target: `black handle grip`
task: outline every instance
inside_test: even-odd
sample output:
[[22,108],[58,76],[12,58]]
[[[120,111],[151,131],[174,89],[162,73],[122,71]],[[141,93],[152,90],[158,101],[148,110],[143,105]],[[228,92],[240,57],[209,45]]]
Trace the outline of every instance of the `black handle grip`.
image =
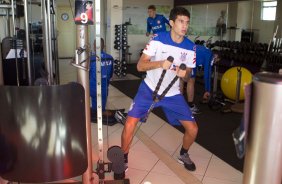
[[[156,87],[153,93],[153,100],[155,101],[157,94],[158,91],[160,87],[164,77],[166,73],[166,70],[163,70],[158,82]],[[172,63],[174,59],[172,56],[170,56],[166,59]]]
[[187,67],[186,66],[183,62],[179,67],[181,70],[186,70]]
[[172,56],[170,56],[166,59],[172,63],[174,59]]

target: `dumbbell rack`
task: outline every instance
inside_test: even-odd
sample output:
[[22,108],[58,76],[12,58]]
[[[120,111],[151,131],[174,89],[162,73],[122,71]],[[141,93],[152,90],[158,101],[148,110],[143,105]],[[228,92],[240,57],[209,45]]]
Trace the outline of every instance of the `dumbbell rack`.
[[127,64],[126,57],[128,50],[127,33],[127,25],[125,24],[121,24],[123,25],[115,25],[115,32],[114,49],[115,49],[119,51],[119,55],[118,59],[115,59],[114,62],[114,73],[119,77],[125,77],[127,74]]

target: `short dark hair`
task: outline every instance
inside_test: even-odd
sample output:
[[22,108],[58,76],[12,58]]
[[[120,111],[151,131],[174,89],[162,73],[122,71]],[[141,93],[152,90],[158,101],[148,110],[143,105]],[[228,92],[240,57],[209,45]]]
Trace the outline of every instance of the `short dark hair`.
[[169,20],[175,21],[178,15],[181,15],[186,16],[190,18],[190,13],[186,8],[182,7],[175,7],[170,11]]
[[149,4],[148,9],[151,9],[155,11],[156,10],[156,6],[154,5],[150,5]]

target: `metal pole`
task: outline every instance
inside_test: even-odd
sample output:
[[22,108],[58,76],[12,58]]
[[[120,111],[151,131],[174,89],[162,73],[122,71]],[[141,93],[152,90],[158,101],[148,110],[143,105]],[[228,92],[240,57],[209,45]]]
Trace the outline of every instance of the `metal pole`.
[[95,23],[96,43],[96,50],[95,52],[97,57],[96,66],[96,75],[97,95],[97,116],[98,134],[99,154],[99,162],[103,162],[103,144],[102,117],[102,104],[101,85],[101,41],[101,37],[100,33],[101,29],[101,21],[100,23],[101,17],[100,4],[100,0],[96,0],[95,3]]
[[241,84],[241,80],[242,74],[241,67],[240,67],[238,68],[237,69],[237,76],[236,91],[236,98],[235,102],[238,103],[240,99],[240,94]]
[[49,69],[49,81],[51,85],[54,84],[53,75],[54,74],[53,69],[53,59],[52,55],[53,57],[52,50],[52,38],[51,21],[51,17],[50,8],[51,8],[50,4],[50,0],[47,0],[47,9],[46,7],[47,11],[47,27],[46,29],[47,31],[45,35],[48,34],[48,38],[47,43],[48,41],[49,59],[48,65]]
[[282,75],[275,73],[257,73],[253,78],[252,91],[250,118],[248,132],[247,147],[244,166],[243,184],[281,184],[282,180],[282,136],[281,132],[282,128],[282,110],[281,106],[282,98]]
[[49,84],[53,84],[53,75],[52,66],[51,59],[52,61],[51,48],[52,48],[51,45],[50,39],[51,41],[50,28],[50,7],[50,0],[47,0],[47,5],[45,0],[41,0],[42,9],[43,25],[43,35],[44,35],[43,39],[44,43],[43,41],[44,56],[45,60],[44,59],[46,69],[48,73],[48,82]]
[[28,14],[28,8],[27,10],[28,5],[27,0],[24,0],[24,9],[25,15],[24,19],[25,19],[26,40],[26,44],[27,58],[27,64],[28,80],[29,86],[32,85],[32,81],[31,68],[30,51],[29,33],[29,29]]
[[[17,35],[15,25],[15,10],[14,12],[15,5],[14,0],[11,0],[11,4],[12,16],[13,32],[12,44],[13,42],[15,49],[15,56],[16,72],[17,86],[21,85],[20,84],[19,78],[18,63],[18,59],[17,44]],[[8,26],[10,26],[9,24]]]
[[[55,77],[56,75],[55,82],[56,84],[60,84],[60,79],[59,68],[58,53],[58,49],[57,32],[56,28],[57,26],[57,17],[55,12],[54,13],[53,15],[52,13],[52,39],[53,53],[54,63]],[[52,4],[54,9],[54,12],[56,8],[56,1],[54,0],[52,0]]]
[[46,22],[47,22],[46,18],[47,16],[45,0],[41,0],[41,8],[42,18],[42,22],[43,36],[44,34],[43,39],[43,47],[44,61],[45,67],[48,74],[48,82],[50,85],[50,81],[49,77],[50,73],[49,69],[48,65],[49,67],[49,53],[48,40],[47,27]]
[[217,91],[218,77],[218,68],[217,64],[214,64],[214,72],[213,87],[213,93],[215,94]]
[[11,4],[12,16],[13,32],[13,35],[16,35],[15,22],[15,10],[14,12],[15,5],[14,0],[11,0]]
[[4,85],[3,75],[2,62],[2,47],[1,49],[2,42],[0,45],[0,86],[3,85]]
[[[83,175],[83,183],[87,184],[91,182],[93,180],[92,173],[92,156],[91,131],[90,110],[90,102],[89,81],[89,71],[79,68],[78,69],[78,82],[83,85],[83,86],[85,90],[85,106],[86,120],[87,150],[88,166],[86,171]],[[77,48],[84,48],[87,44],[88,46],[88,26],[84,25],[77,25],[77,40],[76,42]],[[89,63],[89,52],[87,48],[85,51],[81,53],[78,57],[80,61],[82,61],[86,60],[87,61],[80,64],[84,67],[87,68],[87,63]]]

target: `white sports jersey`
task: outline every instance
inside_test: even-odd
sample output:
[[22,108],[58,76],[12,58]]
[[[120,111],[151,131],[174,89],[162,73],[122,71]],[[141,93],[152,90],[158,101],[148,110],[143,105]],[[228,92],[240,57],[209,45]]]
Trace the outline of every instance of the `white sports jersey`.
[[[183,63],[189,68],[194,68],[196,64],[195,44],[191,41],[185,37],[181,43],[176,43],[171,39],[170,32],[160,32],[162,33],[155,34],[152,40],[148,43],[143,51],[144,54],[151,56],[151,62],[165,60],[171,55],[174,59],[173,63],[170,69],[166,73],[164,79],[158,92],[160,96],[162,93],[170,83],[176,75],[175,71],[176,67]],[[149,70],[144,80],[150,89],[154,91],[158,82],[160,77],[163,70],[161,67],[157,69]],[[167,93],[166,97],[175,95],[180,94],[179,78]]]

